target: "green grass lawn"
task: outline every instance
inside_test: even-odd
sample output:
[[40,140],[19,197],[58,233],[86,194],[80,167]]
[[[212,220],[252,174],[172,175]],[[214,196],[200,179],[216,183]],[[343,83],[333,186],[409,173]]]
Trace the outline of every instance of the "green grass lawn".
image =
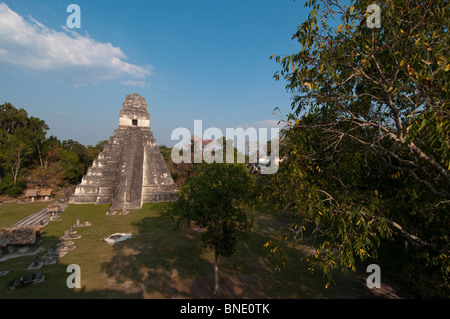
[[35,202],[23,204],[9,203],[5,203],[0,206],[0,229],[9,227],[35,212],[49,205],[52,201],[41,201],[39,202]]
[[[0,278],[0,298],[212,298],[214,280],[213,271],[213,256],[211,252],[205,252],[200,245],[200,233],[195,230],[175,231],[172,222],[162,213],[167,206],[165,203],[145,204],[141,210],[132,211],[127,215],[106,216],[109,205],[70,205],[61,215],[62,221],[52,222],[43,229],[45,233],[41,246],[46,249],[37,255],[42,256],[49,247],[54,247],[66,229],[75,223],[77,216],[83,221],[91,221],[92,227],[77,228],[80,239],[74,240],[77,248],[59,259],[57,264],[45,266],[39,270],[46,276],[45,282],[21,289],[13,291],[8,288],[13,279],[32,271],[25,270],[33,260],[35,256],[25,256],[0,262],[0,270],[10,270],[9,274]],[[325,290],[326,280],[319,272],[311,273],[306,265],[299,260],[304,254],[302,247],[288,250],[289,260],[284,270],[276,272],[266,258],[262,248],[265,242],[272,238],[278,238],[282,233],[279,222],[273,215],[254,211],[255,227],[248,240],[239,244],[237,252],[234,257],[219,260],[221,291],[220,298],[367,298],[374,297],[365,285],[365,277],[360,274],[340,275],[336,278],[336,284]],[[81,269],[81,289],[69,289],[66,284],[67,277],[71,274],[66,271],[68,264],[78,264]],[[132,233],[135,237],[112,246],[100,240],[116,232]]]

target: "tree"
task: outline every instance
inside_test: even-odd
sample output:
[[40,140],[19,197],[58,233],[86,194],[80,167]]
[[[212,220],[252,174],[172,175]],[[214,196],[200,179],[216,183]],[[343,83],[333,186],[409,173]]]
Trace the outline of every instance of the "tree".
[[14,198],[20,196],[23,192],[23,190],[26,186],[26,182],[22,179],[18,180],[15,184],[11,175],[6,175],[8,176],[4,177],[0,180],[0,194],[6,194]]
[[57,155],[59,151],[62,147],[62,144],[60,140],[56,137],[52,135],[48,138],[45,139],[40,148],[40,166],[42,167],[46,167],[52,163],[55,163],[57,160]]
[[23,109],[18,109],[9,103],[4,103],[0,108],[0,193],[12,194],[18,197],[26,186],[26,181],[40,187],[52,185],[61,186],[63,177],[70,184],[78,183],[98,154],[103,148],[107,141],[101,141],[95,146],[86,147],[79,143],[70,139],[62,142],[53,136],[46,138],[46,133],[49,128],[43,120],[31,116]]
[[59,166],[64,170],[65,177],[66,181],[70,184],[77,184],[81,180],[83,173],[83,167],[84,169],[83,163],[81,163],[78,155],[73,150],[69,149],[70,150],[59,150],[57,157]]
[[[0,179],[11,175],[13,183],[14,191],[8,192],[16,196],[20,194],[24,187],[25,183],[17,183],[23,168],[31,166],[36,158],[41,158],[40,147],[45,139],[46,131],[49,129],[45,122],[35,117],[28,117],[28,113],[23,109],[18,109],[9,103],[0,104],[0,162],[2,175]],[[8,193],[7,188],[3,191]]]
[[185,184],[180,190],[178,200],[171,205],[169,213],[174,219],[178,228],[184,226],[190,226],[191,222],[205,230],[201,236],[203,247],[214,251],[214,269],[215,279],[214,294],[219,294],[219,275],[218,260],[220,256],[228,257],[234,254],[239,239],[244,238],[252,228],[252,222],[242,206],[250,203],[252,199],[254,183],[245,166],[241,164],[203,164],[199,175],[187,179]]
[[2,139],[0,147],[0,156],[6,167],[9,172],[13,178],[14,185],[16,184],[20,171],[22,167],[22,163],[25,157],[31,153],[31,150],[27,144],[16,136],[14,135],[9,135]]
[[[74,178],[68,178],[68,181],[73,184],[80,181],[82,175],[86,174],[88,169],[101,151],[108,142],[107,140],[103,140],[98,142],[96,146],[90,146],[86,147],[80,143],[71,139],[62,142],[63,151],[61,152],[62,156],[66,162],[66,164],[60,163],[62,167],[66,168],[70,166],[71,173],[66,173],[67,177],[72,176]],[[71,163],[67,166],[67,160]]]
[[[450,166],[450,110],[448,106],[448,82],[449,78],[448,41],[449,3],[443,0],[409,1],[384,1],[381,5],[381,28],[368,28],[366,24],[368,17],[367,8],[373,1],[353,1],[347,6],[336,0],[310,0],[305,3],[312,11],[293,36],[301,46],[301,50],[289,56],[276,58],[282,69],[273,77],[286,80],[286,88],[293,93],[292,112],[287,116],[291,126],[283,131],[281,155],[285,160],[270,185],[272,193],[277,195],[278,205],[300,217],[301,222],[310,221],[315,225],[315,234],[323,235],[323,240],[312,260],[329,275],[336,269],[355,269],[355,261],[375,257],[384,238],[403,239],[420,249],[415,250],[415,262],[425,269],[439,269],[439,282],[448,288],[448,276],[450,272],[449,250]],[[342,23],[335,28],[331,19],[340,18]]]
[[65,175],[64,171],[58,163],[51,163],[43,167],[44,166],[38,166],[35,168],[30,170],[27,175],[27,181],[35,187],[40,188],[45,188],[49,187],[50,188],[63,185],[63,179],[64,181]]
[[42,154],[41,150],[46,140],[46,131],[50,129],[44,121],[37,118],[31,116],[28,120],[27,126],[24,132],[27,137],[31,139],[31,144],[33,147],[33,151],[37,153],[39,160],[40,166],[43,166]]

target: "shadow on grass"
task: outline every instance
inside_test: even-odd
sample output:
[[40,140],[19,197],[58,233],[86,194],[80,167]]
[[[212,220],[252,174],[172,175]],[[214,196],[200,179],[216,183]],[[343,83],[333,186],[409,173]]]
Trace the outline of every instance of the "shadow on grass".
[[250,235],[248,240],[239,243],[236,254],[232,257],[219,259],[220,293],[217,297],[213,295],[214,278],[212,253],[202,250],[200,242],[200,233],[194,230],[174,230],[174,225],[167,216],[146,217],[134,224],[138,230],[134,238],[114,245],[114,255],[111,261],[102,264],[102,270],[110,280],[114,280],[118,285],[132,282],[141,288],[143,298],[192,298],[196,299],[213,298],[241,299],[248,298],[265,299],[332,298],[366,298],[370,297],[362,281],[354,276],[342,276],[336,280],[337,286],[325,289],[327,281],[320,272],[311,273],[307,264],[299,260],[305,253],[299,249],[289,249],[288,254],[288,263],[283,271],[275,271],[273,266],[269,263],[263,250],[263,246],[269,239],[280,236],[280,230],[266,231],[262,229],[268,226],[265,221],[255,220],[255,228]]
[[[47,279],[42,283],[13,291],[8,288],[13,280],[23,275],[37,272],[27,270],[35,256],[20,257],[0,263],[0,270],[11,270],[8,275],[0,277],[0,299],[31,299],[35,298],[54,299],[107,299],[139,299],[143,298],[164,299],[168,298],[191,299],[216,298],[213,294],[214,277],[213,268],[213,254],[202,249],[200,241],[200,233],[195,230],[185,230],[175,231],[174,225],[168,217],[161,213],[164,209],[165,205],[147,205],[140,211],[133,212],[127,216],[116,216],[112,219],[104,215],[105,207],[87,206],[68,209],[61,222],[47,226],[48,235],[44,237],[43,250],[37,254],[41,259],[50,247],[54,248],[64,230],[71,226],[77,216],[93,222],[93,226],[77,230],[83,237],[76,242],[77,249],[59,260],[57,264],[45,266],[39,270]],[[282,233],[280,226],[283,222],[277,222],[273,215],[253,212],[255,219],[255,228],[251,233],[247,241],[239,242],[235,256],[219,259],[221,291],[217,298],[297,299],[302,298],[366,298],[371,297],[364,286],[365,278],[358,278],[353,275],[339,277],[335,286],[325,289],[326,280],[320,272],[310,273],[307,264],[300,261],[304,253],[301,249],[289,249],[288,254],[288,262],[283,270],[279,272],[269,263],[263,250],[263,245],[270,239],[278,238]],[[80,264],[82,271],[81,289],[69,289],[66,284],[68,276],[67,267],[70,263]],[[134,237],[110,247],[106,242],[100,242],[101,237],[123,228],[127,232],[132,230]]]
[[206,273],[212,272],[213,267],[207,256],[200,247],[200,235],[194,230],[182,231],[175,231],[174,226],[168,217],[162,215],[154,217],[147,217],[135,223],[138,231],[134,238],[114,245],[114,255],[111,261],[102,265],[102,270],[110,279],[114,279],[117,284],[122,284],[130,281],[141,287],[144,297],[149,298],[199,298],[210,293],[208,285],[203,286],[198,293],[192,293],[191,288],[192,282]]
[[[67,272],[68,264],[64,264],[64,258],[58,259],[56,264],[44,265],[39,269],[31,270],[27,269],[38,255],[39,261],[43,262],[47,260],[44,256],[50,247],[54,250],[59,239],[54,236],[44,237],[42,245],[37,245],[32,249],[38,249],[36,254],[17,257],[0,262],[0,270],[6,270],[10,273],[0,277],[0,299],[58,299],[113,298],[142,298],[142,294],[133,294],[127,293],[117,290],[86,291],[86,287],[72,289],[67,286],[67,279],[73,272]],[[31,275],[38,272],[45,277],[45,281],[24,287],[20,287],[13,290],[10,287],[14,280],[26,275]],[[72,253],[69,250],[68,254]]]

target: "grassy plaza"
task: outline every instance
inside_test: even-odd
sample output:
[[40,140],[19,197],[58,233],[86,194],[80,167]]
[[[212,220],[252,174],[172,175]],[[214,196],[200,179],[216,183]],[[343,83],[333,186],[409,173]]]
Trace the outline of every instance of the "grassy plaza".
[[[10,290],[9,286],[15,278],[34,271],[26,270],[35,256],[24,256],[0,262],[0,270],[10,270],[7,275],[0,277],[0,298],[159,298],[211,298],[213,286],[213,254],[203,250],[200,244],[200,233],[198,229],[184,230],[175,230],[172,222],[164,213],[167,203],[144,204],[143,209],[131,211],[128,215],[107,216],[108,205],[70,205],[61,215],[61,221],[51,222],[43,228],[42,249],[36,256],[42,257],[49,248],[55,249],[60,237],[80,218],[81,223],[88,220],[93,225],[89,227],[76,228],[81,238],[74,241],[76,248],[63,257],[54,265],[45,265],[39,271],[47,277],[44,282],[16,290]],[[267,259],[263,247],[268,240],[280,238],[285,230],[275,214],[253,211],[252,215],[254,220],[254,227],[248,240],[239,244],[236,254],[230,258],[220,260],[221,298],[368,298],[375,297],[365,285],[365,272],[336,276],[336,284],[326,289],[326,278],[319,272],[311,273],[308,269],[308,264],[299,260],[308,250],[307,246],[289,249],[287,266],[281,271],[276,271]],[[70,274],[67,270],[69,264],[79,264],[81,272],[81,288],[68,289],[66,282]],[[6,210],[31,210],[39,208],[36,204],[2,206],[2,226],[16,222],[4,216]],[[111,245],[101,240],[116,232],[133,234],[133,238]]]

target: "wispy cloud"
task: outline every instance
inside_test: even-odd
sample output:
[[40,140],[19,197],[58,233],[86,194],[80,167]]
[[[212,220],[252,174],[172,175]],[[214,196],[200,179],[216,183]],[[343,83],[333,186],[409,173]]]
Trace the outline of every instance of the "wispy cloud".
[[128,81],[123,81],[120,83],[126,86],[136,86],[140,87],[144,88],[142,87],[146,87],[149,85],[143,81],[138,81],[126,80]]
[[87,36],[81,35],[64,27],[62,31],[56,31],[47,27],[29,16],[27,20],[13,11],[5,3],[0,3],[0,62],[20,66],[41,73],[53,76],[60,80],[68,81],[78,86],[118,78],[125,75],[140,79],[143,79],[151,74],[149,66],[144,67],[128,63],[124,61],[127,57],[119,47],[115,47],[110,43],[99,42]]

